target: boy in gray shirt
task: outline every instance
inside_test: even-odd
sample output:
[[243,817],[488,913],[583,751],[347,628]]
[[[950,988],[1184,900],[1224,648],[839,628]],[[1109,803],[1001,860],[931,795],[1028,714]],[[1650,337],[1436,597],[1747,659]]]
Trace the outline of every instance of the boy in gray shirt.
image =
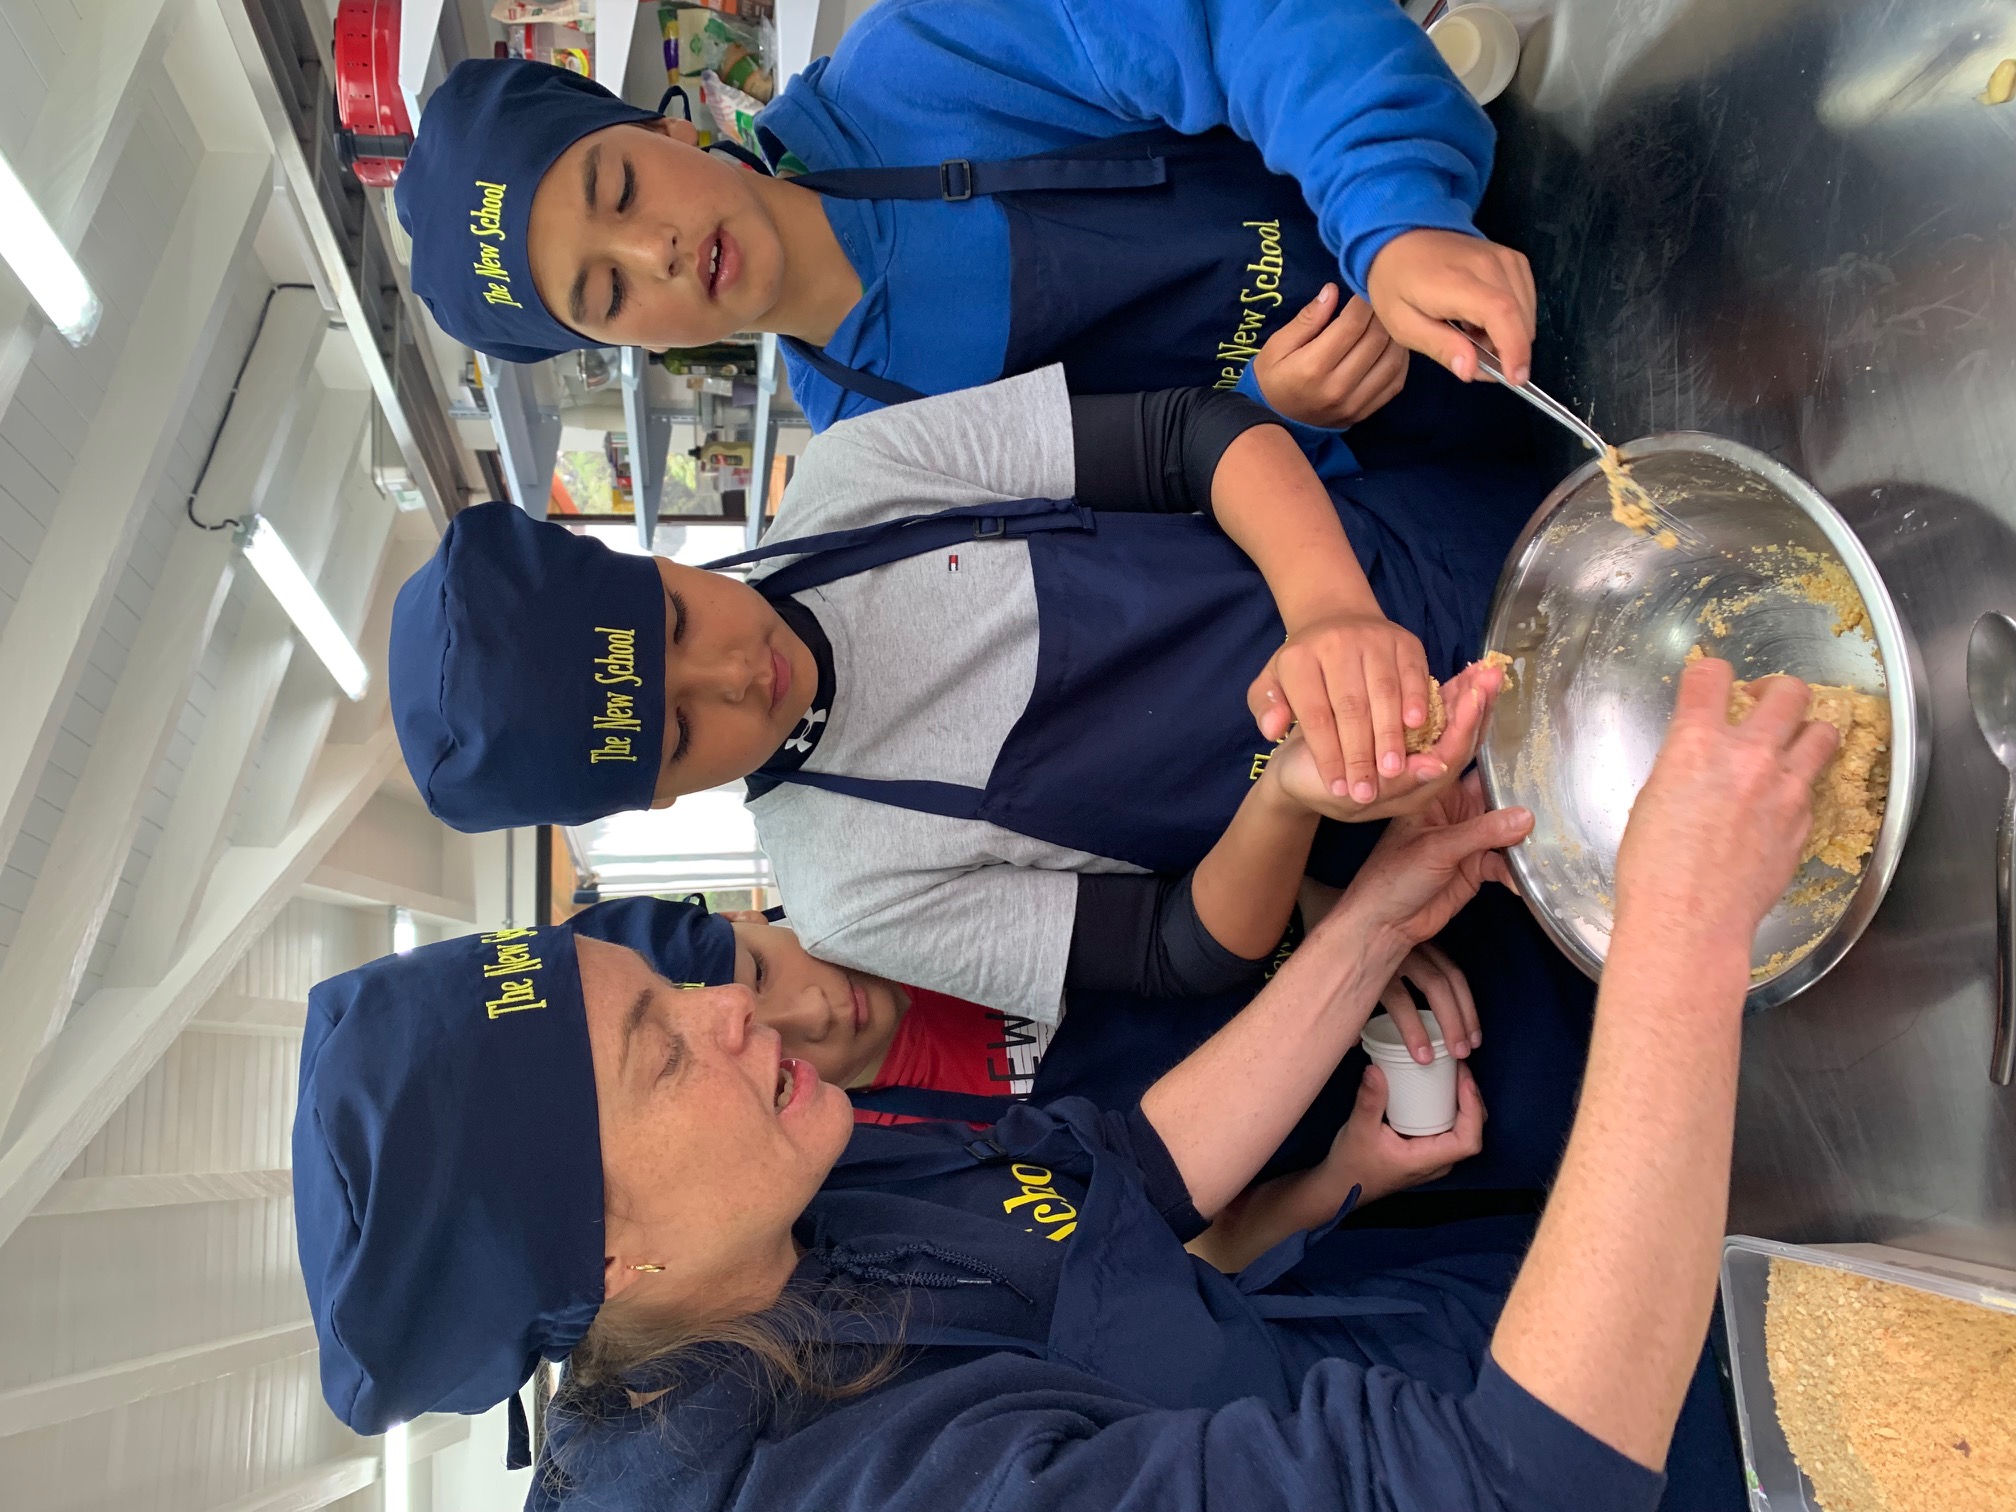
[[[1051,369],[845,421],[807,448],[751,582],[618,554],[495,505],[464,512],[395,611],[392,694],[403,747],[431,809],[467,829],[616,812],[748,775],[751,808],[804,943],[824,959],[1049,1021],[1067,984],[1161,993],[1220,990],[1267,958],[1288,918],[1321,819],[1374,819],[1425,805],[1467,764],[1499,674],[1477,667],[1445,689],[1449,725],[1433,748],[1409,754],[1429,720],[1429,666],[1447,678],[1477,645],[1493,564],[1540,495],[1538,480],[1426,468],[1374,480],[1337,504],[1269,413],[1235,396],[1200,389],[1074,400]],[[604,677],[631,679],[612,718]],[[1331,881],[1351,865],[1330,836]]]

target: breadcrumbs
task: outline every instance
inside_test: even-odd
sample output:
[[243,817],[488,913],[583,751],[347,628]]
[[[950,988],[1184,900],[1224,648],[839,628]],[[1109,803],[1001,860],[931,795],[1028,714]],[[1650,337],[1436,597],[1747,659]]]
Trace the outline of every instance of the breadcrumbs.
[[2016,1317],[1833,1268],[1774,1258],[1770,1264],[1764,1333],[1779,1423],[1824,1512],[2007,1512],[2016,1506]]

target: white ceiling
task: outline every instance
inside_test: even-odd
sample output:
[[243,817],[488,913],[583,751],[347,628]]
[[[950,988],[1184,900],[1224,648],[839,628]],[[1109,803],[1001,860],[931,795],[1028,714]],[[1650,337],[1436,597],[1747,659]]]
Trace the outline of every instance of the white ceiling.
[[[10,1508],[245,1512],[381,1506],[387,1489],[382,1445],[350,1435],[323,1408],[292,1238],[288,1136],[302,1008],[311,982],[389,947],[389,904],[414,909],[427,939],[504,918],[500,837],[455,837],[424,814],[399,764],[384,706],[384,645],[391,593],[436,539],[429,513],[399,514],[371,480],[372,357],[333,317],[323,280],[246,70],[241,0],[0,0],[0,145],[76,253],[106,306],[97,336],[73,353],[0,268],[0,856],[0,1501]],[[194,505],[204,521],[261,511],[279,531],[373,666],[373,688],[360,704],[346,701],[229,544],[184,515],[214,435],[218,441]],[[501,1424],[451,1419],[413,1424],[407,1451],[412,1509],[516,1506],[523,1482],[496,1471]],[[530,916],[531,846],[521,845],[516,913]]]

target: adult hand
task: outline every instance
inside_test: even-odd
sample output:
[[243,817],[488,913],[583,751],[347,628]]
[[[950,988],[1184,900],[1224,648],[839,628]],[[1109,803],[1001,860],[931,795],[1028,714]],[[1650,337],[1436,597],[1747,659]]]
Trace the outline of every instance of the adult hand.
[[[1532,827],[1532,815],[1521,807],[1493,810],[1486,807],[1480,779],[1474,774],[1439,792],[1421,812],[1392,823],[1355,876],[1325,928],[1355,926],[1368,941],[1383,936],[1398,957],[1436,935],[1487,881],[1508,882],[1511,876],[1501,850],[1524,839]],[[1337,922],[1348,914],[1353,924]]]
[[1453,784],[1473,759],[1491,706],[1504,683],[1502,671],[1477,662],[1442,686],[1442,695],[1448,722],[1441,738],[1426,752],[1406,757],[1398,775],[1379,774],[1375,796],[1369,803],[1337,796],[1322,771],[1303,730],[1295,730],[1273,753],[1266,773],[1291,799],[1316,813],[1347,823],[1389,818],[1422,811]]
[[1375,256],[1367,277],[1367,292],[1375,313],[1395,340],[1438,361],[1465,382],[1477,377],[1477,353],[1469,340],[1447,324],[1453,320],[1486,332],[1508,378],[1519,384],[1530,377],[1531,348],[1537,321],[1537,297],[1529,264],[1523,255],[1472,235],[1440,230],[1419,229],[1396,236]]
[[1296,626],[1249,687],[1248,704],[1263,737],[1278,741],[1297,724],[1327,794],[1363,806],[1379,799],[1381,780],[1399,778],[1406,768],[1405,730],[1423,725],[1428,713],[1428,672],[1425,652],[1416,636],[1376,612],[1340,612]]
[[1487,1114],[1473,1075],[1467,1066],[1458,1067],[1457,1114],[1456,1124],[1443,1134],[1412,1137],[1401,1135],[1384,1121],[1388,1098],[1388,1084],[1383,1070],[1375,1063],[1366,1068],[1350,1117],[1339,1132],[1321,1169],[1330,1173],[1332,1187],[1347,1179],[1361,1188],[1360,1204],[1443,1177],[1460,1161],[1479,1154],[1483,1146],[1483,1128]]
[[1395,397],[1404,385],[1409,357],[1406,349],[1393,341],[1368,304],[1354,295],[1338,306],[1339,286],[1327,283],[1312,302],[1267,340],[1254,360],[1255,374],[1262,396],[1276,412],[1294,421],[1337,430],[1361,421]]
[[1417,1063],[1428,1064],[1434,1059],[1431,1039],[1408,984],[1424,996],[1453,1058],[1464,1059],[1483,1042],[1476,1005],[1465,976],[1453,960],[1433,944],[1424,943],[1411,949],[1380,995],[1379,1003],[1388,1012]]
[[1791,676],[1764,679],[1755,706],[1739,725],[1727,721],[1734,672],[1726,661],[1705,658],[1682,671],[1674,717],[1651,776],[1635,800],[1617,860],[1618,934],[1684,929],[1692,938],[1752,940],[1760,922],[1789,884],[1811,829],[1811,788],[1838,745],[1833,726],[1805,719],[1810,697],[1806,685]]

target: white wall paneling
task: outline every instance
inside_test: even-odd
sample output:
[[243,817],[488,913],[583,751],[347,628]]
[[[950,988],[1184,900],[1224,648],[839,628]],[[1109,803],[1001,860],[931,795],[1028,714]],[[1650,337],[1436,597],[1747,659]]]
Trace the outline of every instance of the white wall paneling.
[[65,1214],[223,1202],[292,1195],[292,1173],[287,1167],[256,1170],[67,1178],[56,1183],[38,1204],[31,1217],[45,1217]]
[[0,1239],[11,1233],[70,1161],[213,992],[231,965],[296,889],[384,778],[397,754],[388,728],[364,747],[334,747],[326,752],[301,819],[278,847],[232,847],[214,870],[187,946],[160,981],[148,988],[101,990],[72,1013],[15,1120],[13,1141],[0,1153]]
[[224,297],[257,222],[267,191],[267,161],[247,156],[207,158],[159,257],[154,280],[36,554],[26,584],[0,635],[0,706],[9,709],[0,734],[0,848],[10,848],[97,627],[138,526],[143,501],[151,497],[168,449],[217,334]]
[[[400,515],[372,483],[364,441],[376,396],[390,385],[367,332],[331,329],[356,313],[354,293],[328,285],[331,246],[293,199],[306,166],[250,40],[243,0],[0,0],[0,144],[78,258],[105,306],[98,333],[80,349],[63,342],[0,267],[0,1099],[0,1507],[28,1512],[382,1512],[385,1444],[349,1433],[325,1407],[294,1237],[291,1133],[306,1001],[314,984],[390,948],[390,901],[419,911],[422,941],[501,921],[500,844],[450,833],[427,815],[398,761],[385,696],[386,639],[395,588],[435,547],[438,514]],[[346,701],[223,534],[197,531],[184,513],[192,490],[202,521],[265,514],[373,668],[366,698]],[[502,1472],[503,1417],[419,1419],[405,1435],[412,1512],[486,1512],[522,1502],[526,1477]],[[516,916],[529,919],[535,867],[529,835],[519,835]]]
[[[179,793],[156,852],[158,867],[141,887],[107,979],[108,985],[133,986],[155,979],[180,947],[209,870],[223,849],[282,682],[292,662],[296,638],[283,612],[260,587],[256,589],[226,663],[216,704],[204,722],[191,765],[193,775]],[[368,410],[368,397],[361,392],[324,391],[300,462],[298,486],[273,511],[307,573],[320,572],[331,534],[349,523],[338,519],[338,491],[354,458]],[[355,549],[376,559],[367,537]],[[391,507],[380,499],[379,513],[389,515]]]
[[[152,65],[169,45],[187,7],[187,0],[99,0],[75,12],[77,31],[52,75],[24,141],[7,143],[15,169],[59,235],[74,250],[96,212],[133,125],[140,98],[131,87],[138,72]],[[10,274],[0,270],[0,411],[5,409],[30,360],[45,325],[20,285]]]
[[[36,1054],[70,1009],[134,840],[150,781],[182,711],[229,582],[234,550],[229,532],[184,528],[176,535],[129,656],[23,917],[23,935],[0,965],[0,1126],[5,1124]],[[324,317],[310,292],[277,290],[197,499],[200,519],[258,511],[292,449],[301,392],[323,335]]]

